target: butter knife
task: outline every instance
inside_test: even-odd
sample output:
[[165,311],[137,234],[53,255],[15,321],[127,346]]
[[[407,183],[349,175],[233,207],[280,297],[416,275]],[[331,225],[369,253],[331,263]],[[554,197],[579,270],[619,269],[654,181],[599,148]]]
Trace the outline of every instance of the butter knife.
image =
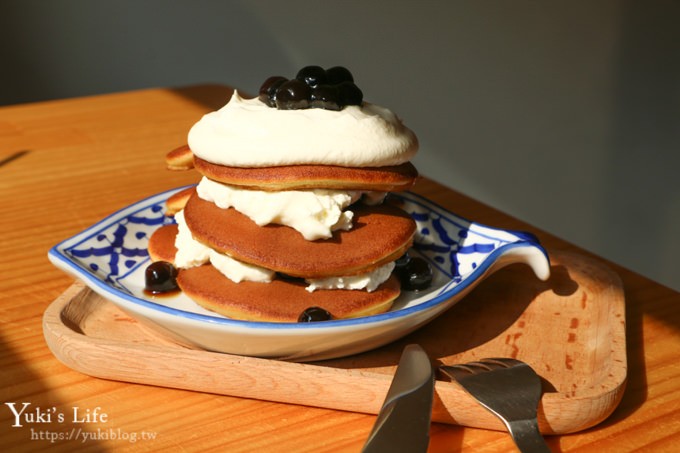
[[426,452],[429,444],[429,436],[434,388],[434,373],[429,358],[425,352],[419,345],[412,344],[405,347],[386,397],[372,430],[362,450],[365,453],[381,453],[391,451],[414,452]]

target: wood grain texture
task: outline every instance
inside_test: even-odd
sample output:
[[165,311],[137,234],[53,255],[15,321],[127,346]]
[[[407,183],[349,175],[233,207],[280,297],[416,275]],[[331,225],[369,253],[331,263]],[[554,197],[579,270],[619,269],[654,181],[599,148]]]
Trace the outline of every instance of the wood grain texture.
[[[187,129],[205,112],[216,109],[228,100],[230,89],[216,85],[175,89],[155,89],[5,107],[0,108],[0,194],[3,204],[0,220],[0,361],[2,368],[0,391],[2,402],[29,403],[34,411],[38,406],[68,415],[63,423],[56,420],[13,428],[13,415],[5,404],[0,405],[0,438],[8,451],[34,451],[48,446],[56,451],[162,450],[250,452],[359,451],[376,417],[361,413],[92,378],[66,367],[50,352],[42,333],[42,314],[74,281],[51,265],[46,258],[48,248],[117,210],[151,194],[197,181],[194,172],[166,172],[163,156],[170,150],[186,142]],[[556,451],[676,451],[680,428],[680,294],[617,265],[594,256],[621,277],[626,303],[626,333],[628,380],[622,400],[612,415],[596,426],[576,434],[549,437],[549,445]],[[567,251],[592,256],[588,252],[444,186],[423,178],[415,190],[461,216],[503,228],[530,230],[552,251]],[[481,451],[513,451],[513,443],[504,432],[468,428],[442,423],[432,424],[430,452]],[[75,423],[69,418],[74,408],[93,410],[98,407],[109,415],[106,422]],[[31,439],[41,431],[66,434],[79,429],[100,439],[45,440]],[[104,438],[107,429],[124,434],[156,434],[154,439]],[[399,357],[387,356],[370,371],[388,374]],[[492,296],[495,291],[491,280],[477,288],[481,297]]]
[[[427,351],[436,367],[442,364],[463,363],[488,357],[513,357],[529,363],[544,380],[545,392],[539,412],[541,430],[549,434],[575,432],[595,425],[611,414],[623,395],[626,377],[625,320],[623,293],[618,277],[600,264],[573,254],[557,253],[552,256],[553,278],[548,282],[541,282],[524,266],[508,268],[491,277],[485,289],[477,291],[432,323],[404,339],[378,349],[351,357],[304,364],[252,358],[206,352],[165,340],[156,331],[146,328],[79,283],[72,286],[46,310],[43,324],[46,340],[56,357],[71,368],[96,377],[243,397],[376,414],[389,388],[395,362],[406,344],[416,341]],[[502,431],[503,425],[475,402],[455,384],[441,380],[437,385],[433,420]]]

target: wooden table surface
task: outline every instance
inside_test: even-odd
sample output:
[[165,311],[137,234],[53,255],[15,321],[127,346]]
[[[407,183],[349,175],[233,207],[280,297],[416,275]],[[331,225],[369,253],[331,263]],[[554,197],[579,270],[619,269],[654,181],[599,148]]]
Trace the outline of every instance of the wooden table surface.
[[[228,100],[229,89],[221,86],[199,86],[176,89],[155,89],[5,107],[0,108],[0,196],[4,204],[0,218],[0,313],[1,375],[0,438],[6,451],[30,451],[47,447],[59,450],[205,451],[360,451],[376,417],[369,415],[96,379],[69,369],[52,355],[44,340],[41,322],[46,307],[72,284],[73,279],[51,265],[46,256],[48,249],[111,213],[142,198],[198,180],[194,172],[168,172],[163,165],[167,151],[186,142],[187,129],[204,113],[220,107]],[[680,438],[680,294],[615,264],[601,260],[619,274],[625,286],[629,382],[620,405],[605,422],[580,433],[547,438],[552,451],[675,451]],[[449,188],[423,178],[415,190],[466,218],[504,228],[527,230],[536,234],[548,249],[589,253]],[[475,451],[514,451],[514,446],[506,433],[433,423],[429,452]],[[79,427],[101,438],[63,439]],[[16,425],[13,411],[22,412],[20,427]]]

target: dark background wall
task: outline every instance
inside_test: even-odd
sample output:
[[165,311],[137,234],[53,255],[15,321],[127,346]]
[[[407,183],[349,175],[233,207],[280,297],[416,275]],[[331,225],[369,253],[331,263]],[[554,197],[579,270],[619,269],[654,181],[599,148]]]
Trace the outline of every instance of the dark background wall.
[[353,0],[338,2],[285,1],[135,0],[0,0],[0,105],[161,86],[177,86],[209,82],[229,84],[252,94],[267,76],[274,74],[292,75],[305,64],[347,65],[354,73],[368,100],[390,107],[420,136],[421,151],[415,162],[423,174],[661,282],[680,290],[680,182],[680,1],[643,1],[554,2]]

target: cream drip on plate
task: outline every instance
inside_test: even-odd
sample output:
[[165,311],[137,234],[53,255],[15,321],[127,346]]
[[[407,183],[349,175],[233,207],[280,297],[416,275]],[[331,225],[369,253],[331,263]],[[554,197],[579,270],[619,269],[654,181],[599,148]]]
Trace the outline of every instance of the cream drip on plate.
[[391,111],[383,107],[365,102],[360,106],[347,106],[339,111],[312,108],[295,110],[281,110],[267,106],[257,98],[244,99],[234,90],[231,100],[219,110],[204,115],[191,129],[188,135],[188,144],[195,156],[215,164],[236,167],[262,167],[305,164],[356,167],[375,167],[397,165],[408,162],[418,151],[418,142],[414,133]]

